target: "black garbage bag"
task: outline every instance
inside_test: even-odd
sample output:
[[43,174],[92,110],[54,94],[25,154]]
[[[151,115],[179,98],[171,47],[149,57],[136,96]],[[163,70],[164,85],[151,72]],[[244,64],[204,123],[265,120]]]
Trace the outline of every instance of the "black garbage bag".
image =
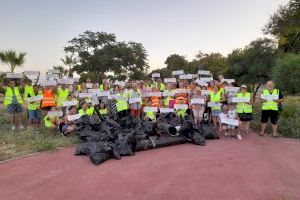
[[205,137],[203,135],[196,131],[194,131],[191,137],[191,139],[192,143],[197,145],[204,146],[206,145]]
[[144,133],[149,136],[152,136],[157,134],[155,127],[155,125],[153,121],[147,120],[143,122],[143,125]]
[[117,139],[115,141],[116,149],[121,156],[127,156],[132,155],[134,154],[134,150],[136,145],[136,141],[134,136],[133,133],[128,133],[124,135],[120,134],[118,134]]
[[162,133],[166,133],[173,137],[174,136],[176,136],[180,133],[177,133],[177,130],[175,126],[164,121],[163,122],[159,122],[157,125],[157,129],[156,130]]
[[198,131],[206,138],[204,139],[219,139],[219,137],[217,133],[214,129],[212,124],[205,121],[202,121],[199,126],[197,126]]

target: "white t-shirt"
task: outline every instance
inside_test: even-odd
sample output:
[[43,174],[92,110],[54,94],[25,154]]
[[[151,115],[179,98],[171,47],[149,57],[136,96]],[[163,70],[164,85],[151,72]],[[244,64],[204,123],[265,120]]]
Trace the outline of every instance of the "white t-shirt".
[[229,110],[228,113],[228,118],[231,119],[236,119],[237,117],[237,115],[236,110]]

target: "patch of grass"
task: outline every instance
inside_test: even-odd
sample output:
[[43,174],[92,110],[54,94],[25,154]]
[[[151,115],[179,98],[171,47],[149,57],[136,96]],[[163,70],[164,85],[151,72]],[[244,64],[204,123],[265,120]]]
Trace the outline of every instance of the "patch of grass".
[[1,129],[0,138],[0,160],[6,160],[12,158],[18,157],[37,152],[49,150],[54,150],[60,147],[68,146],[69,145],[76,144],[80,142],[79,137],[75,136],[64,137],[60,135],[58,131],[46,129],[47,128],[40,128],[30,129],[11,131],[10,126],[8,119],[9,116],[1,115],[0,118],[0,131]]
[[[298,96],[290,96],[284,99],[286,100],[283,103],[283,111],[279,113],[278,127],[278,131],[282,136],[292,138],[296,138],[300,139],[300,97]],[[256,131],[259,132],[261,127],[260,118],[261,120],[261,104],[257,102],[254,106],[254,114],[253,112],[254,119],[251,123],[251,128]],[[267,134],[272,132],[271,125],[270,123],[269,123],[266,130]]]

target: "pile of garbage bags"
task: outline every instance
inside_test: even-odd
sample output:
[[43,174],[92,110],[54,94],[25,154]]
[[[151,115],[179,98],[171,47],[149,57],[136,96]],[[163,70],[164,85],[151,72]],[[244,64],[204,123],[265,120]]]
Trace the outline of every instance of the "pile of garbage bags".
[[114,119],[110,117],[99,118],[97,115],[89,116],[83,116],[76,121],[77,128],[77,132],[83,143],[78,145],[75,151],[75,155],[87,155],[94,164],[97,165],[111,158],[117,159],[121,159],[122,156],[128,156],[133,155],[137,151],[150,149],[185,143],[190,142],[194,144],[203,146],[206,144],[204,139],[218,139],[219,137],[213,129],[210,123],[204,122],[198,126],[195,126],[189,118],[184,119],[184,120],[172,113],[168,113],[159,117],[156,122],[150,121],[144,121],[140,119],[128,117],[120,119]]

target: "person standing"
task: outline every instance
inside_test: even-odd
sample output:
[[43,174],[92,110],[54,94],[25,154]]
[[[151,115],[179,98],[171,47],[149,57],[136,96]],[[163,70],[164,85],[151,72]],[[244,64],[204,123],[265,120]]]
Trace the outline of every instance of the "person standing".
[[272,125],[273,137],[276,138],[278,137],[277,128],[278,112],[279,114],[278,107],[278,103],[282,103],[283,101],[283,96],[281,92],[277,89],[275,87],[275,83],[271,80],[267,82],[267,88],[263,90],[262,94],[265,95],[272,95],[272,99],[267,99],[263,98],[262,101],[262,112],[261,123],[262,123],[260,136],[264,136],[267,123],[270,117],[270,119]]

